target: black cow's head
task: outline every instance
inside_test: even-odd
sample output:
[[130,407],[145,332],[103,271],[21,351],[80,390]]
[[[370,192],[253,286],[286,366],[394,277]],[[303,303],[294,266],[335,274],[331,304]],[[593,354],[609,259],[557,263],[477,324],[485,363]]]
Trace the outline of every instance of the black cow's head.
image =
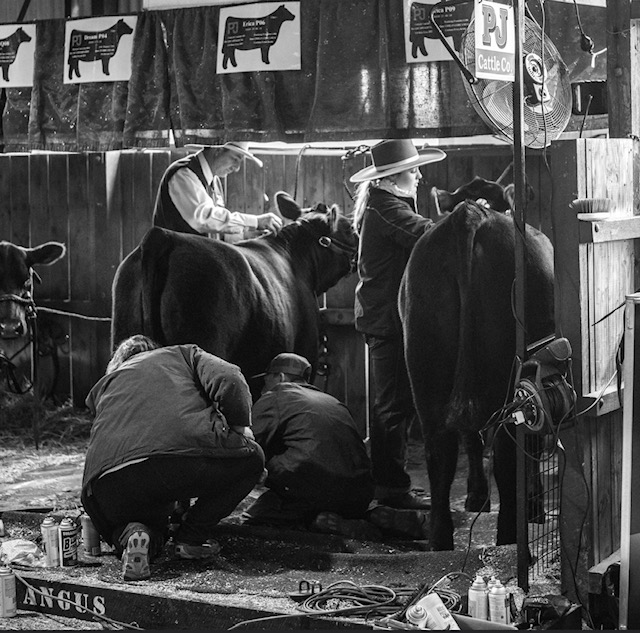
[[0,241],[0,338],[7,339],[19,338],[25,335],[27,331],[27,315],[29,311],[35,309],[31,295],[31,272],[38,280],[37,273],[31,267],[38,264],[50,265],[65,255],[65,245],[55,242],[48,242],[32,248],[24,248],[5,241]]
[[339,279],[355,270],[358,247],[358,237],[353,228],[351,219],[342,214],[337,204],[330,207],[321,202],[310,208],[302,208],[287,192],[277,192],[276,197],[276,204],[282,216],[305,228],[315,237],[319,246],[333,254],[332,261],[336,262],[335,270],[322,271],[324,279],[318,292],[323,292],[335,284]]

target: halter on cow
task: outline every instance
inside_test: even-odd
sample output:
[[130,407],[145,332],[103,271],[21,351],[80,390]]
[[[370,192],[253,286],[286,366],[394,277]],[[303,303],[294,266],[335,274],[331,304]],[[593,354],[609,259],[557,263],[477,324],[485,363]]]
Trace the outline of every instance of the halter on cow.
[[271,358],[280,352],[291,351],[307,357],[315,369],[318,357],[319,313],[316,296],[327,290],[352,271],[357,248],[357,239],[347,218],[334,206],[329,210],[323,203],[310,210],[304,210],[287,194],[280,192],[275,197],[281,215],[296,220],[282,229],[278,235],[269,235],[233,244],[156,228],[150,230],[139,245],[120,265],[114,278],[113,297],[112,344],[138,332],[152,337],[162,344],[195,343],[204,349],[240,366],[246,377],[263,372]]
[[38,274],[32,268],[36,265],[51,265],[65,255],[65,245],[55,242],[48,242],[32,248],[21,247],[6,241],[0,241],[0,363],[12,389],[19,392],[23,390],[15,375],[15,361],[31,342],[38,340],[35,335],[36,307],[31,294],[32,278],[40,282]]

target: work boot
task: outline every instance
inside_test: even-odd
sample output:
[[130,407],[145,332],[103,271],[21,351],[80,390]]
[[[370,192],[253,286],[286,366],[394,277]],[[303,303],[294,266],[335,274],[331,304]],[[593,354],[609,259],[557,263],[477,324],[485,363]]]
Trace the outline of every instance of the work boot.
[[183,543],[177,543],[175,549],[175,554],[178,558],[190,560],[200,560],[215,557],[220,552],[221,548],[217,542],[213,540],[208,540],[206,543],[198,545]]
[[430,498],[417,495],[414,491],[409,491],[407,492],[378,499],[378,502],[382,505],[397,509],[420,510],[430,510]]

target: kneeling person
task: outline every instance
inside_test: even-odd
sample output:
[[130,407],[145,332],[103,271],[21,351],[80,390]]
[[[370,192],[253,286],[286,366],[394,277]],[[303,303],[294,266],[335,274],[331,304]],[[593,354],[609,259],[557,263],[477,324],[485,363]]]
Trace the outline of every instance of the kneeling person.
[[248,523],[291,524],[308,527],[320,513],[335,513],[347,519],[363,519],[373,496],[374,489],[370,469],[370,462],[363,442],[348,408],[334,397],[319,390],[309,382],[312,367],[304,357],[290,353],[283,353],[273,358],[264,377],[265,385],[261,396],[253,406],[252,423],[256,439],[265,452],[267,475],[265,486],[269,489],[244,513]]
[[136,335],[122,342],[114,353],[105,374],[90,391],[85,402],[94,416],[83,476],[82,503],[99,533],[122,556],[124,580],[138,580],[150,577],[149,559],[163,549],[168,533],[168,516],[176,501],[196,497],[176,535],[176,554],[183,558],[203,558],[216,554],[220,548],[211,539],[217,522],[230,514],[261,478],[264,467],[264,456],[250,429],[251,395],[239,368],[193,345],[159,346],[147,337]]

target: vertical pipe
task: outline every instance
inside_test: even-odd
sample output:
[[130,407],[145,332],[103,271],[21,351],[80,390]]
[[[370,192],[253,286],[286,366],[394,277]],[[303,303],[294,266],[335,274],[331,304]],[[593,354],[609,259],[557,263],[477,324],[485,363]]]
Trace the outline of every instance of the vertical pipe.
[[[526,238],[525,234],[526,212],[524,127],[523,106],[523,52],[522,48],[524,37],[524,3],[520,0],[514,0],[515,31],[515,81],[513,85],[513,158],[515,197],[513,215],[515,234],[515,289],[516,355],[523,363],[526,359],[525,301],[526,293]],[[526,592],[528,588],[528,569],[529,559],[526,508],[527,502],[526,485],[526,456],[519,450],[517,456],[517,471],[516,480],[518,493],[517,498],[517,546],[518,580],[519,586]],[[523,425],[517,425],[516,434],[519,446],[524,446],[525,436]]]

